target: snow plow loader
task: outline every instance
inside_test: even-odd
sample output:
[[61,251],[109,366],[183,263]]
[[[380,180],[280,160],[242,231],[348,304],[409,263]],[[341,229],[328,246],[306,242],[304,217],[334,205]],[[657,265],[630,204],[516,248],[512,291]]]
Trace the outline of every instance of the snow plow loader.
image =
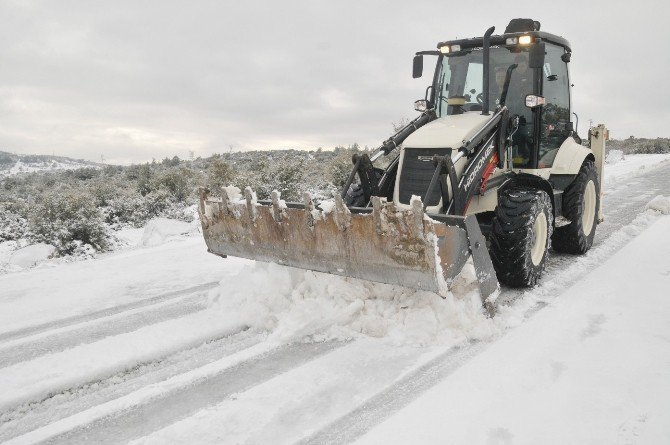
[[[602,219],[600,196],[607,131],[603,125],[589,129],[589,143],[585,147],[571,120],[569,66],[572,47],[564,38],[541,31],[539,21],[513,18],[502,35],[493,35],[493,26],[481,37],[440,42],[436,50],[416,52],[413,62],[413,78],[422,77],[424,57],[436,57],[435,70],[423,100],[414,102],[419,115],[370,154],[353,155],[353,169],[336,202],[316,205],[307,193],[301,203],[284,202],[276,190],[268,201],[257,200],[253,191],[227,188],[218,197],[202,187],[199,208],[204,237],[209,251],[224,258],[228,255],[446,294],[450,282],[458,275],[468,258],[472,258],[483,301],[492,301],[500,283],[514,287],[535,285],[542,272],[551,245],[555,251],[582,255],[591,247],[597,225]],[[385,169],[375,168],[374,161],[392,154],[392,160]]]

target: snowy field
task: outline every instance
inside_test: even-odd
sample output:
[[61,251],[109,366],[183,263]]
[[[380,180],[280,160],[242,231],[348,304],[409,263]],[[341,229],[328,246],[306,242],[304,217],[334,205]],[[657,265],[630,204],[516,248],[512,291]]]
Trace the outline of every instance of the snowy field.
[[666,443],[670,437],[670,301],[667,297],[670,277],[670,155],[631,155],[608,161],[604,190],[605,222],[599,226],[594,247],[584,258],[553,254],[539,286],[525,291],[503,289],[496,317],[485,317],[470,268],[465,270],[448,299],[428,293],[208,254],[196,226],[167,220],[154,221],[144,229],[123,232],[128,247],[90,260],[69,263],[47,259],[43,247],[23,252],[0,249],[0,260],[10,272],[0,275],[0,441],[19,444],[34,443],[473,443],[477,444],[544,443]]

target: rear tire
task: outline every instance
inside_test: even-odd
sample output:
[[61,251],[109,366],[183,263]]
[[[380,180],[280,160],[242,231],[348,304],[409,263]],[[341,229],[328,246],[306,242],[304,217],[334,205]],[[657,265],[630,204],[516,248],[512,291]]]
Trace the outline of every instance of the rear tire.
[[546,192],[540,190],[518,189],[510,189],[500,193],[492,227],[490,248],[491,258],[499,281],[506,285],[516,287],[526,287],[535,285],[540,277],[545,265],[553,226],[553,216],[551,200]]
[[575,254],[584,254],[591,248],[595,234],[597,223],[597,211],[599,207],[600,191],[596,169],[593,161],[587,160],[582,166],[577,176],[564,192],[562,200],[563,214],[570,224],[556,228],[552,238],[552,247],[557,252]]

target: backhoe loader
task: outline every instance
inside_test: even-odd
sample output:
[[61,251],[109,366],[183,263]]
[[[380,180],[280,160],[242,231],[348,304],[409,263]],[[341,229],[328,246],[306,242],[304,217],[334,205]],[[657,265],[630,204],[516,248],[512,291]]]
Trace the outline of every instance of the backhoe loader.
[[[550,250],[583,255],[592,245],[597,224],[602,221],[601,192],[607,131],[603,124],[590,129],[587,144],[583,144],[572,122],[569,69],[571,46],[564,38],[541,31],[539,22],[529,19],[512,19],[502,35],[493,35],[493,26],[480,37],[439,42],[436,50],[416,52],[413,61],[413,78],[422,77],[425,58],[435,57],[435,68],[424,98],[414,103],[419,115],[370,154],[354,155],[352,172],[333,205],[316,205],[307,193],[301,203],[284,202],[276,190],[268,201],[257,200],[250,187],[239,193],[229,188],[216,197],[206,187],[200,190],[199,214],[208,251],[224,258],[228,255],[435,292],[444,296],[468,259],[472,258],[483,302],[496,298],[500,283],[509,286],[533,286],[540,277]],[[393,156],[386,169],[376,168],[373,163],[383,156]]]

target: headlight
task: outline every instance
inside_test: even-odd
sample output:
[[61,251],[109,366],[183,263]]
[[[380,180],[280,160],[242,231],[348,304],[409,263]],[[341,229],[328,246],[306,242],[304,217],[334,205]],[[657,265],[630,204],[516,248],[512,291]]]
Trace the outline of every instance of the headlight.
[[519,37],[518,42],[521,45],[527,45],[531,43],[532,43],[533,40],[531,36],[527,35],[525,35]]

